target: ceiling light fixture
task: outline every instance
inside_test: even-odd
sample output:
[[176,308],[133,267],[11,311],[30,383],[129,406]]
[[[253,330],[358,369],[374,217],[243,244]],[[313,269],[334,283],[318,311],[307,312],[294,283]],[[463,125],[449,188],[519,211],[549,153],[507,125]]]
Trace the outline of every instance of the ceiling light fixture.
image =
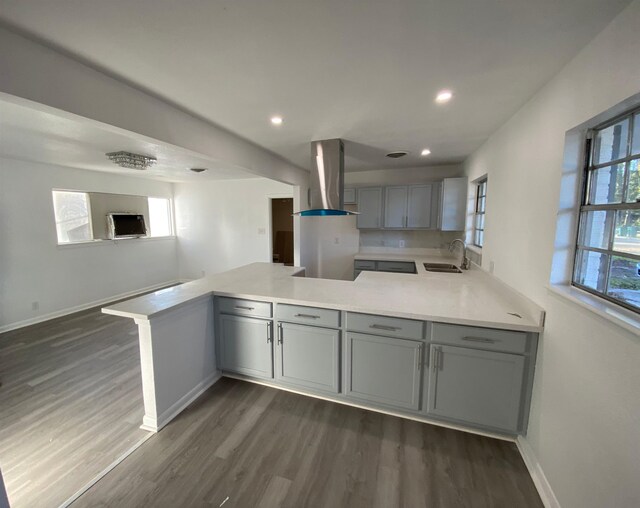
[[280,116],[273,116],[271,119],[271,123],[274,125],[282,125],[283,121],[283,118]]
[[197,173],[201,173],[207,171],[207,168],[190,168],[191,171]]
[[119,151],[117,152],[111,152],[105,154],[111,161],[120,166],[126,168],[140,170],[145,170],[157,162],[156,158],[139,154],[137,154],[125,151]]
[[435,99],[436,104],[437,103],[442,104],[449,102],[453,96],[453,93],[449,90],[441,90],[437,95]]
[[421,153],[422,156],[427,156],[431,154],[431,150],[426,148],[422,150]]

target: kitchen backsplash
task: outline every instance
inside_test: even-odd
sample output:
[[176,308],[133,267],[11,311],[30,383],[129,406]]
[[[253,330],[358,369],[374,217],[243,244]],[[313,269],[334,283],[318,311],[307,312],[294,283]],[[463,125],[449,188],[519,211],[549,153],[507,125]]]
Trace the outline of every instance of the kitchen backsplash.
[[375,231],[360,230],[360,247],[382,247],[401,248],[400,242],[404,241],[404,248],[418,248],[437,249],[442,248],[450,243],[457,238],[463,238],[463,232],[452,232],[430,231],[418,230],[412,231],[375,230]]

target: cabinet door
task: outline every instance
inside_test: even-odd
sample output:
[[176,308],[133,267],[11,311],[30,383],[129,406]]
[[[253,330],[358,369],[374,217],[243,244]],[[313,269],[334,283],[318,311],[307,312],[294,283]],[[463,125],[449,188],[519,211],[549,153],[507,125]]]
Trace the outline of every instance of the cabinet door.
[[524,356],[453,346],[431,345],[427,413],[468,423],[514,432],[518,431],[520,403],[523,379]]
[[463,231],[465,227],[467,196],[467,177],[461,177],[459,178],[447,178],[443,180],[442,197],[441,226],[441,231]]
[[405,228],[407,225],[407,186],[398,186],[396,187],[385,187],[384,228]]
[[361,188],[357,190],[358,211],[357,222],[358,229],[374,229],[382,227],[381,214],[382,216],[382,188],[378,187],[376,188]]
[[347,370],[346,393],[351,398],[403,409],[418,410],[420,403],[420,382],[422,366],[422,343],[417,341],[384,337],[348,332],[346,350]]
[[233,372],[259,378],[273,378],[272,322],[258,319],[239,316],[226,315],[222,314],[219,319],[219,328],[220,368],[225,371]]
[[431,184],[417,185],[408,187],[407,224],[408,228],[432,228],[432,196],[433,188]]
[[276,374],[277,379],[283,382],[330,393],[339,393],[339,360],[340,334],[339,330],[287,323],[280,323],[278,328]]

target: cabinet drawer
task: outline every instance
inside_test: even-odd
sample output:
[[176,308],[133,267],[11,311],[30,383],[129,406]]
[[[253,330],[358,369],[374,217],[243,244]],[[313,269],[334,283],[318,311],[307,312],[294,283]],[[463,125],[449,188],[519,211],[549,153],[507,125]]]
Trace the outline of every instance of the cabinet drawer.
[[311,307],[283,304],[278,304],[276,313],[279,320],[284,321],[288,321],[326,327],[336,328],[340,327],[340,311],[334,310]]
[[527,334],[523,332],[519,332],[504,330],[434,323],[432,327],[431,342],[461,346],[473,348],[522,354],[526,352],[527,344]]
[[272,317],[272,304],[269,302],[264,302],[242,299],[221,297],[217,299],[217,303],[219,312],[229,314],[243,315],[270,318]]
[[348,330],[376,334],[393,337],[416,339],[422,339],[424,336],[424,323],[420,321],[356,313],[348,312],[346,318],[346,326]]
[[380,271],[389,272],[412,273],[416,273],[415,263],[411,262],[405,262],[383,261],[377,261],[377,270]]
[[354,264],[354,268],[357,270],[376,270],[376,261],[372,260],[355,260]]

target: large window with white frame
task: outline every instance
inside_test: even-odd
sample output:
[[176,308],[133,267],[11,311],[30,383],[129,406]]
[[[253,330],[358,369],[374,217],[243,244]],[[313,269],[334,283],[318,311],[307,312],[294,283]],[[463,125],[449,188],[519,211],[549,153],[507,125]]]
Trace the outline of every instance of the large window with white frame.
[[484,241],[485,216],[487,187],[487,177],[484,177],[476,182],[476,192],[474,213],[473,226],[473,245],[482,248]]
[[640,312],[640,110],[636,109],[602,124],[588,133],[585,145],[586,160],[573,277],[573,285],[636,312]]

